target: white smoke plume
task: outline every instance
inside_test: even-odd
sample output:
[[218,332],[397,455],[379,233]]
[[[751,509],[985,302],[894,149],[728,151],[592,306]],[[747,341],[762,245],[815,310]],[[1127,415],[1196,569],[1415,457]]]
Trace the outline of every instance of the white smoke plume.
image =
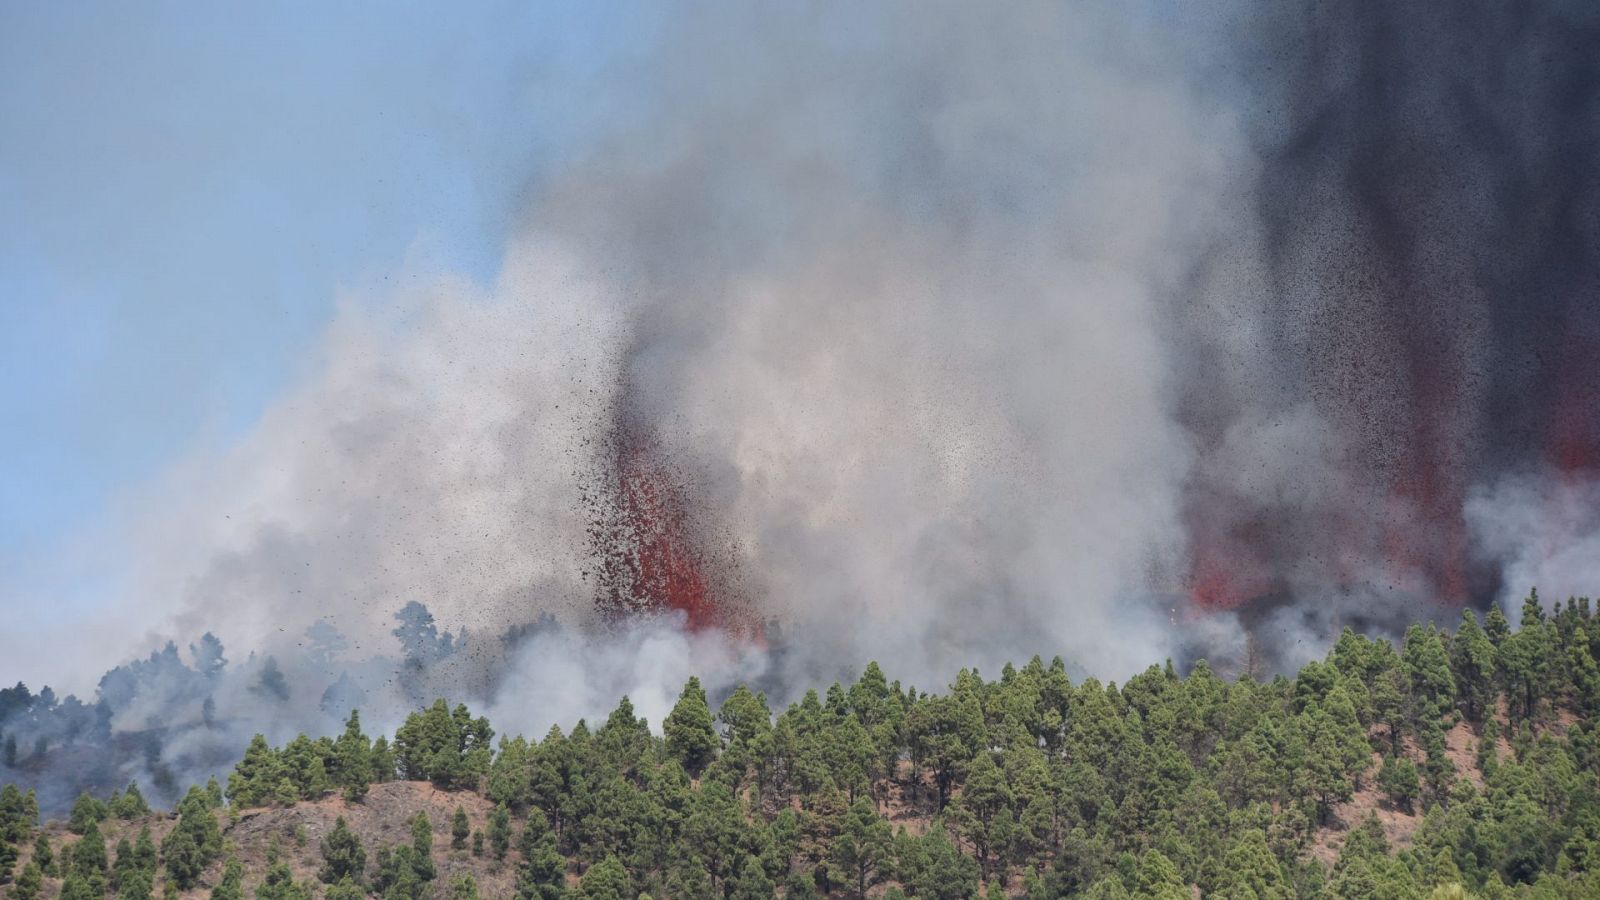
[[212,630],[236,641],[283,631],[296,636],[313,621],[324,618],[357,641],[351,650],[392,653],[393,614],[409,600],[425,601],[453,627],[505,626],[544,611],[568,615],[580,589],[586,521],[571,492],[576,477],[587,467],[596,415],[614,386],[622,312],[604,284],[581,273],[559,253],[512,252],[497,285],[485,292],[451,278],[429,277],[374,306],[349,302],[327,335],[317,370],[266,415],[253,434],[222,457],[191,462],[172,476],[164,493],[182,502],[163,504],[140,569],[141,614],[150,615],[167,598],[171,627],[181,634]]
[[443,625],[493,633],[546,611],[576,623],[590,602],[580,490],[622,383],[731,543],[739,580],[759,615],[802,630],[844,670],[878,656],[909,678],[941,679],[960,663],[992,665],[1023,652],[1063,653],[1084,669],[1119,676],[1173,651],[1166,620],[1183,545],[1175,510],[1188,452],[1170,414],[1161,320],[1242,150],[1231,122],[1192,88],[1157,22],[1041,6],[998,18],[953,6],[936,15],[870,22],[871,40],[849,38],[851,15],[718,11],[671,25],[641,84],[653,110],[551,182],[534,202],[497,283],[485,291],[436,273],[407,273],[405,290],[346,302],[309,375],[223,458],[189,461],[168,478],[141,533],[137,614],[160,634],[214,630],[233,646],[264,647],[325,617],[367,651],[387,652],[392,612],[407,600],[425,601]]
[[1496,601],[1513,622],[1517,621],[1522,602],[1532,588],[1537,588],[1546,604],[1574,597],[1591,597],[1600,583],[1600,485],[1588,478],[1544,474],[1521,473],[1481,487],[1468,501],[1467,514],[1480,554],[1503,562],[1505,574],[1504,585]]

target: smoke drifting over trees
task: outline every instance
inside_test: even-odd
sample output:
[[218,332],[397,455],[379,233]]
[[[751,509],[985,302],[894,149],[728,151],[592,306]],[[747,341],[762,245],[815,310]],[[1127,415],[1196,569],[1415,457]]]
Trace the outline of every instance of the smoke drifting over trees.
[[[331,733],[356,704],[378,724],[436,692],[468,697],[523,733],[606,708],[624,692],[655,723],[693,671],[713,694],[738,680],[814,681],[878,658],[912,681],[1042,653],[1103,677],[1122,677],[1161,656],[1297,665],[1300,641],[1348,622],[1378,628],[1543,586],[1548,597],[1583,591],[1594,575],[1593,467],[1600,465],[1596,202],[1595,13],[1577,4],[1329,11],[1238,3],[1220,17],[1157,4],[754,11],[737,4],[691,6],[613,74],[621,118],[607,133],[531,184],[523,226],[492,286],[434,271],[399,272],[401,288],[348,298],[307,376],[236,445],[186,461],[148,491],[118,537],[138,563],[124,604],[87,629],[78,669],[212,631],[227,645],[165,651],[113,673],[75,718],[126,735],[160,724],[165,744],[136,764],[213,766],[196,740],[218,727]],[[616,564],[633,573],[625,591],[607,574],[594,529]],[[639,603],[637,584],[697,585]],[[597,614],[620,590],[642,616]],[[394,612],[417,600],[437,622],[410,610],[397,645]],[[708,602],[738,615],[695,616]]]

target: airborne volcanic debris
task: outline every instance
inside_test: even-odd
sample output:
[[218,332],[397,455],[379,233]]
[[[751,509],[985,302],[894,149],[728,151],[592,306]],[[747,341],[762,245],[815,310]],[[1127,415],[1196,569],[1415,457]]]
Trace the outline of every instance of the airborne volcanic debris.
[[[1535,481],[1552,498],[1592,482],[1600,460],[1600,225],[1592,212],[1600,203],[1600,62],[1590,50],[1600,38],[1600,20],[1572,5],[1468,3],[1444,15],[1409,4],[1339,9],[1284,4],[1262,19],[1259,35],[1233,49],[1244,76],[1236,89],[1264,114],[1251,122],[1261,161],[1253,194],[1254,226],[1236,235],[1240,251],[1201,261],[1199,280],[1220,306],[1259,323],[1251,346],[1231,354],[1214,321],[1189,320],[1190,332],[1176,337],[1194,372],[1179,407],[1201,455],[1186,491],[1185,518],[1191,549],[1190,595],[1197,606],[1214,609],[1357,592],[1391,593],[1393,600],[1481,607],[1527,585],[1505,583],[1503,548],[1484,546],[1468,508],[1509,481]],[[1247,464],[1264,458],[1283,475],[1261,475]]]
[[613,427],[604,438],[603,470],[589,481],[582,495],[587,516],[596,609],[605,621],[615,623],[632,616],[668,613],[682,614],[686,627],[695,632],[714,628],[749,637],[760,637],[746,605],[733,594],[732,562],[708,551],[705,536],[709,526],[696,507],[695,482],[675,465],[638,415],[627,413],[629,396],[623,391],[612,415]]

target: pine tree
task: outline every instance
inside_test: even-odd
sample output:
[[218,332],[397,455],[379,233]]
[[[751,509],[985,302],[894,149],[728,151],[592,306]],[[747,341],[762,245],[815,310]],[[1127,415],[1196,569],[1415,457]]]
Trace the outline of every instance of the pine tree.
[[114,803],[110,804],[109,813],[120,819],[128,820],[149,814],[151,810],[141,793],[137,783],[130,783],[125,791],[117,796]]
[[992,851],[1005,845],[994,832],[994,825],[999,815],[1005,812],[1010,819],[1013,796],[1003,774],[995,764],[992,754],[980,751],[972,761],[962,794],[955,806],[951,818],[961,836],[973,844],[980,867],[980,877],[987,879],[990,870]]
[[373,753],[371,745],[361,729],[359,711],[352,710],[346,722],[344,731],[335,742],[335,768],[334,779],[348,801],[358,802],[365,796],[373,779]]
[[1412,695],[1423,704],[1418,713],[1419,717],[1438,716],[1454,702],[1456,688],[1451,672],[1449,655],[1439,632],[1431,626],[1425,629],[1413,624],[1407,630],[1402,658],[1404,670],[1409,681]]
[[83,791],[73,803],[68,822],[68,829],[75,834],[84,835],[90,826],[103,821],[110,815],[108,805]]
[[1351,829],[1346,838],[1340,854],[1339,864],[1343,865],[1354,859],[1368,859],[1389,854],[1390,848],[1388,839],[1375,814],[1369,814],[1355,828]]
[[1413,802],[1420,792],[1420,784],[1416,766],[1408,758],[1392,756],[1386,757],[1378,777],[1378,786],[1399,809],[1411,814]]
[[623,696],[616,707],[596,734],[596,744],[605,765],[626,776],[635,774],[637,766],[646,752],[650,749],[652,738],[644,720],[635,715],[633,706],[628,696]]
[[103,900],[105,891],[103,887],[97,888],[91,884],[90,877],[74,872],[65,877],[61,891],[58,896],[58,900]]
[[278,755],[283,777],[292,783],[296,799],[318,800],[331,789],[331,785],[321,753],[314,742],[302,733],[284,747]]
[[119,840],[115,850],[115,856],[111,870],[110,885],[114,891],[119,891],[125,878],[130,872],[135,870],[133,848],[125,835]]
[[1524,601],[1519,629],[1500,643],[1496,666],[1501,672],[1511,711],[1519,720],[1532,719],[1537,713],[1551,656],[1543,609],[1538,599],[1536,590]]
[[414,818],[412,826],[413,841],[412,846],[413,855],[412,864],[419,878],[424,882],[433,880],[437,874],[432,855],[432,826],[426,812],[421,812]]
[[1461,886],[1463,879],[1462,875],[1451,851],[1447,848],[1442,848],[1433,858],[1428,867],[1428,883],[1438,887],[1446,887]]
[[1463,715],[1471,722],[1480,722],[1492,707],[1494,694],[1495,646],[1479,626],[1476,614],[1470,610],[1464,610],[1460,626],[1451,641],[1450,652],[1451,667]]
[[89,823],[80,840],[72,847],[72,863],[74,872],[88,875],[92,873],[103,874],[108,871],[108,855],[104,841],[97,823]]
[[236,857],[231,856],[226,861],[222,877],[210,895],[211,900],[244,900],[243,881],[243,867]]
[[205,632],[196,644],[190,644],[189,649],[194,661],[195,670],[212,681],[221,676],[227,665],[222,642],[210,632]]
[[135,869],[128,872],[123,876],[117,889],[118,900],[153,900],[153,874],[139,869]]
[[877,772],[879,754],[867,729],[851,714],[839,718],[832,729],[832,739],[826,743],[824,757],[834,783],[846,792],[847,799],[852,802],[860,795],[870,793],[872,781]]
[[1319,822],[1325,823],[1334,804],[1349,799],[1356,787],[1356,777],[1367,765],[1371,751],[1352,704],[1341,684],[1331,690],[1324,701],[1311,703],[1298,718],[1299,728],[1304,741],[1304,761],[1293,770],[1300,795],[1315,800]]
[[[966,724],[972,712],[965,703],[954,698],[934,696],[921,700],[908,712],[906,725],[912,760],[917,769],[931,769],[938,796],[938,811],[943,811],[951,790],[965,775],[968,766],[975,754],[975,748],[968,745],[967,734],[972,729]],[[981,727],[981,710],[976,718]]]
[[720,889],[724,881],[733,877],[739,870],[741,849],[748,837],[748,828],[738,801],[724,783],[709,782],[691,796],[688,815],[683,825],[683,841],[687,851],[699,857],[711,877],[714,888]]
[[1577,708],[1591,717],[1600,712],[1600,665],[1596,661],[1586,638],[1575,640],[1568,645],[1566,662]]
[[557,849],[555,836],[549,827],[542,811],[537,808],[529,810],[529,817],[522,836],[521,845],[524,862],[518,873],[517,896],[520,900],[557,900],[563,895],[567,860]]
[[228,778],[227,795],[229,802],[237,808],[249,808],[263,806],[271,801],[282,777],[280,764],[277,756],[262,734],[255,734],[242,757]]
[[189,890],[196,884],[204,871],[222,852],[222,839],[220,829],[204,792],[198,788],[192,788],[179,806],[179,822],[161,843],[161,855],[165,863],[169,881],[181,890]]
[[293,779],[286,777],[280,778],[271,795],[271,799],[274,805],[287,808],[295,805],[300,798],[300,790]]
[[733,755],[729,761],[731,767],[742,775],[753,774],[754,804],[761,805],[774,786],[775,776],[774,734],[771,711],[764,693],[751,694],[746,688],[742,695],[737,691],[728,700],[734,705],[723,704],[729,718],[722,719],[728,727],[728,749]]
[[1294,897],[1294,891],[1286,877],[1281,864],[1270,851],[1263,833],[1258,828],[1244,830],[1228,852],[1221,871],[1220,893],[1224,896],[1248,896],[1266,900],[1289,900]]
[[347,878],[334,885],[328,887],[323,896],[323,900],[364,900],[367,896],[367,891],[353,879]]
[[[31,791],[26,796],[13,784],[0,785],[0,884],[7,880],[11,872],[11,864],[15,861],[16,847],[24,841],[37,820],[37,803]],[[80,796],[80,805],[84,799]]]
[[1510,633],[1509,623],[1503,611],[1497,605],[1492,607],[1486,616],[1484,625],[1485,635],[1497,649],[1501,647]]
[[386,737],[381,735],[373,740],[370,772],[372,776],[372,783],[382,783],[394,780],[397,770],[397,766],[393,751]]
[[1175,865],[1159,851],[1154,849],[1144,852],[1139,858],[1137,874],[1137,888],[1132,895],[1139,900],[1191,900],[1191,893]]
[[250,689],[253,693],[274,703],[286,703],[290,696],[290,688],[275,657],[268,656],[261,669],[256,682]]
[[[1589,897],[1600,887],[1600,839],[1592,774],[1600,764],[1600,737],[1585,689],[1600,631],[1588,603],[1576,602],[1550,613],[1526,603],[1521,631],[1499,634],[1466,615],[1455,635],[1413,628],[1401,653],[1386,641],[1344,634],[1326,660],[1272,683],[1226,682],[1199,663],[1188,676],[1154,665],[1120,687],[1089,680],[1074,689],[1059,663],[1004,667],[995,683],[963,670],[946,696],[901,689],[872,665],[856,684],[809,692],[773,722],[761,695],[735,690],[712,723],[702,714],[703,689],[686,685],[667,738],[652,738],[631,704],[621,701],[600,728],[553,729],[542,743],[507,737],[486,766],[488,722],[442,703],[418,711],[399,746],[409,768],[477,790],[492,803],[483,831],[473,831],[464,803],[450,809],[451,862],[434,863],[432,822],[413,818],[411,841],[373,849],[376,865],[366,870],[362,842],[342,818],[322,841],[324,889],[295,883],[286,858],[274,858],[260,888],[262,897],[408,900],[479,893],[460,873],[467,845],[508,855],[514,817],[525,817],[515,875],[518,900],[619,895],[821,898],[866,896],[969,899],[1022,891],[1031,900],[1067,896],[1178,900],[1196,889],[1213,897],[1420,897],[1433,887],[1454,895]],[[149,830],[102,822],[92,794],[76,803],[85,839],[57,847],[36,825],[37,805],[15,786],[0,786],[0,848],[37,869],[38,889],[25,866],[13,894],[55,894],[49,863],[68,872],[61,896],[90,900],[114,886],[122,900],[195,890],[222,854],[216,787],[191,789],[162,848],[163,878]],[[353,714],[340,738],[297,738],[278,752],[259,739],[229,781],[240,806],[255,782],[295,803],[321,774],[336,787],[390,749],[366,741]],[[1389,847],[1370,820],[1345,833],[1341,860],[1329,870],[1309,856],[1318,805],[1324,814],[1368,777],[1373,759],[1369,731],[1383,750],[1376,784],[1399,809],[1425,813],[1407,848]],[[1481,777],[1457,770],[1445,743],[1452,706],[1483,721]],[[923,836],[893,835],[879,804],[891,794],[929,827]],[[1511,750],[1500,760],[1495,704],[1500,685],[1510,686],[1512,715]],[[132,786],[98,807],[143,824],[141,787]],[[231,860],[211,895],[242,900],[244,872]],[[891,767],[908,755],[916,761],[910,778]],[[1530,649],[1545,653],[1534,665],[1528,700]],[[698,779],[685,773],[703,749]],[[0,715],[16,701],[0,691]],[[109,866],[105,835],[118,845]],[[1536,718],[1559,708],[1560,723]],[[585,876],[569,891],[569,869]],[[65,735],[48,720],[39,729]]]
[[965,900],[977,891],[979,879],[979,868],[976,861],[964,855],[948,837],[942,823],[937,820],[920,842],[920,854],[908,873],[913,895],[921,900]]
[[615,856],[607,856],[604,860],[591,867],[583,876],[573,895],[574,900],[634,900],[635,896],[627,870]]
[[1448,802],[1456,776],[1455,766],[1447,755],[1444,728],[1436,721],[1425,722],[1419,736],[1425,755],[1422,771],[1428,790],[1426,798],[1427,804]]
[[840,870],[840,879],[855,886],[857,897],[864,898],[869,888],[883,879],[892,841],[889,823],[878,815],[873,805],[863,797],[852,805],[830,847],[828,860]]
[[697,776],[713,759],[719,744],[708,703],[698,678],[691,677],[685,685],[673,709],[663,723],[666,745],[669,754],[678,761],[691,776]]
[[43,874],[40,866],[34,861],[30,861],[22,870],[10,892],[11,900],[37,900],[41,895],[43,880]]
[[154,874],[158,865],[158,855],[149,826],[145,825],[141,829],[133,848],[136,868]]
[[32,861],[37,864],[43,875],[52,876],[56,875],[55,856],[48,836],[42,829],[35,838]]
[[774,887],[757,857],[747,856],[738,877],[732,884],[728,896],[729,900],[772,900],[776,895]]
[[523,812],[531,800],[532,749],[527,741],[520,735],[512,739],[502,737],[499,747],[490,766],[486,786],[486,795],[491,802],[497,803],[504,802],[515,812]]
[[510,819],[509,812],[505,804],[501,803],[496,806],[490,815],[487,836],[495,858],[502,861],[508,852],[510,844]]
[[1405,677],[1398,667],[1390,667],[1375,676],[1369,696],[1372,705],[1374,721],[1385,726],[1390,744],[1390,753],[1399,753],[1401,749],[1401,738],[1403,726],[1407,718],[1408,697]]
[[267,859],[268,866],[262,884],[257,887],[255,894],[256,900],[311,900],[311,891],[306,887],[294,883],[292,870],[281,858],[278,846],[275,842],[269,848]]
[[325,884],[333,885],[348,879],[358,884],[363,881],[366,862],[366,852],[360,839],[348,826],[346,820],[341,816],[336,819],[335,826],[321,844],[321,852],[324,863],[317,876]]
[[462,761],[454,725],[447,702],[441,698],[421,713],[412,714],[396,732],[394,745],[397,764],[402,778],[414,780],[432,780],[437,786],[448,787],[461,773]]
[[1358,783],[1361,773],[1368,768],[1372,752],[1365,729],[1360,722],[1354,703],[1345,685],[1341,683],[1329,692],[1323,706],[1337,732],[1339,759],[1345,769]]

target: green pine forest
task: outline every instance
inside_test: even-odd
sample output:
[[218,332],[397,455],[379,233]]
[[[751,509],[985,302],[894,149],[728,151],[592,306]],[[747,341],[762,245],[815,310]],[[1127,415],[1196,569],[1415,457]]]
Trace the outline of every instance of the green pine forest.
[[530,900],[633,900],[637,898],[1160,898],[1600,898],[1600,618],[1585,599],[1546,608],[1532,595],[1515,626],[1497,610],[1482,620],[1468,611],[1454,632],[1413,625],[1399,645],[1345,631],[1325,657],[1289,677],[1223,679],[1202,661],[1185,674],[1157,665],[1121,684],[1071,680],[1061,659],[1008,666],[993,679],[963,669],[941,693],[900,686],[872,663],[855,682],[813,691],[775,715],[764,696],[740,687],[713,707],[698,681],[690,680],[656,736],[624,697],[606,719],[533,738],[497,735],[491,722],[443,699],[415,713],[391,736],[368,737],[354,712],[342,734],[273,747],[258,736],[225,781],[194,786],[173,812],[152,811],[135,785],[108,797],[80,796],[67,821],[40,825],[37,800],[12,785],[0,790],[0,875],[11,898],[331,898],[515,897]]

